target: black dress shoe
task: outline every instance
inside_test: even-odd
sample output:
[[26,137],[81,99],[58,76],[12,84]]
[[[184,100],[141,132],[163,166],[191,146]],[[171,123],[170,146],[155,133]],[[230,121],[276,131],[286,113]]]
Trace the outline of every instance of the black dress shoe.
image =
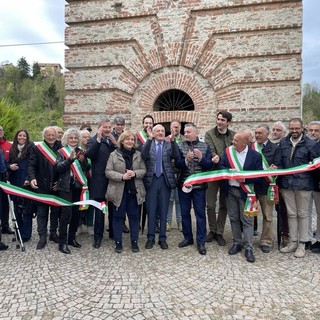
[[74,238],[74,240],[68,241],[68,245],[70,245],[76,248],[80,248],[81,247],[81,243],[80,245]]
[[9,227],[7,228],[2,228],[2,234],[14,234],[14,231]]
[[311,249],[313,253],[320,253],[320,242],[316,241],[318,242],[315,242],[315,243],[311,245]]
[[207,252],[204,244],[198,244],[197,246],[198,252],[202,255],[206,255]]
[[101,244],[101,239],[95,239],[93,245],[93,247],[97,249],[100,248]]
[[166,250],[164,249],[168,249],[168,245],[166,241],[159,241],[158,243],[160,247],[160,248]]
[[307,241],[306,243],[305,241],[305,250],[312,250],[312,242],[311,241]]
[[248,262],[253,262],[251,263],[255,262],[255,258],[252,250],[250,249],[246,249],[245,251],[245,255],[246,259]]
[[4,243],[0,241],[0,251],[3,251],[8,249],[8,246],[4,244]]
[[152,249],[155,242],[154,240],[147,240],[145,247],[147,249]]
[[230,255],[234,255],[241,251],[242,249],[241,245],[237,244],[235,244],[229,249],[228,254]]
[[179,243],[178,246],[179,247],[181,248],[189,246],[194,244],[194,243],[193,239],[189,240],[187,239],[185,239]]
[[59,245],[59,251],[61,251],[63,253],[67,254],[71,254],[71,252],[67,245],[65,244],[63,245]]

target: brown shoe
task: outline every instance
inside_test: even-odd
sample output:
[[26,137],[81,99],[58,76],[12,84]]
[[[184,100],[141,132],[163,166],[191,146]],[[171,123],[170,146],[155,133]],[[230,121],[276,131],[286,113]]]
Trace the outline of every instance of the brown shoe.
[[216,240],[219,246],[225,246],[226,244],[226,242],[222,235],[218,234],[215,235],[215,240]]
[[206,242],[212,242],[215,238],[215,233],[211,231],[210,231],[207,236],[206,238]]

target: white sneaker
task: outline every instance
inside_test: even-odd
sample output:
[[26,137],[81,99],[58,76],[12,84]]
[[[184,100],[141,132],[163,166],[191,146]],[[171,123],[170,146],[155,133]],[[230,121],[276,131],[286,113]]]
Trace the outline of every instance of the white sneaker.
[[294,252],[296,251],[298,247],[298,243],[296,242],[289,242],[288,245],[280,250],[281,253],[287,253]]
[[298,247],[295,252],[294,255],[295,257],[300,258],[304,257],[305,255],[305,244],[303,243],[299,243]]

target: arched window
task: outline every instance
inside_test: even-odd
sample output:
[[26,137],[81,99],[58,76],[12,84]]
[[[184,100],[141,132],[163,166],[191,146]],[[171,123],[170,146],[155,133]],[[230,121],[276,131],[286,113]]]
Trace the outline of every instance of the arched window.
[[159,96],[154,105],[154,111],[179,111],[194,110],[194,104],[192,100],[189,95],[184,92],[180,90],[175,89],[171,89],[164,92]]

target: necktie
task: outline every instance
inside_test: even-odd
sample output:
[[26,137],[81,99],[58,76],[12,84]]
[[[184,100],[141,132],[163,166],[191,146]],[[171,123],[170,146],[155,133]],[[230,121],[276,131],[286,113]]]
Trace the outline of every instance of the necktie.
[[162,144],[160,143],[157,144],[156,156],[155,173],[156,177],[160,177],[160,176],[162,173]]

